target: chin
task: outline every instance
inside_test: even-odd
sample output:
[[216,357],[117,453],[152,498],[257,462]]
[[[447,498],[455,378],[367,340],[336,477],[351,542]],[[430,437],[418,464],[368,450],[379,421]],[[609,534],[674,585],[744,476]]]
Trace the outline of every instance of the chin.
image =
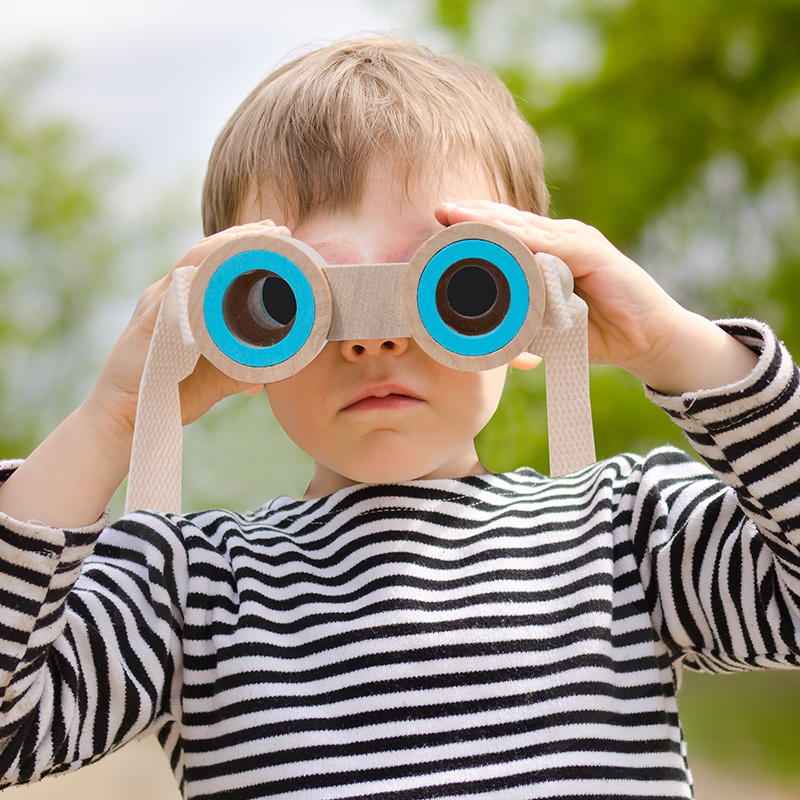
[[388,454],[382,454],[381,458],[375,460],[370,463],[365,463],[347,471],[347,477],[359,483],[382,484],[394,484],[405,483],[416,480],[441,477],[454,477],[457,470],[457,463],[450,460],[434,459],[424,461],[417,452],[413,457],[408,454],[395,454],[395,458]]
[[423,478],[429,473],[418,469],[403,469],[395,467],[387,467],[379,469],[369,469],[355,470],[347,476],[349,478],[357,483],[372,484],[396,484],[405,483]]

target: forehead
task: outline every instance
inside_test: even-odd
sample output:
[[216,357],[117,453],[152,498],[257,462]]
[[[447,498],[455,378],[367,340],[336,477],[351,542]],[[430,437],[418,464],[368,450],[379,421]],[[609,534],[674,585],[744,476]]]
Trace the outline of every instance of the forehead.
[[[322,194],[339,199],[331,203],[320,203],[320,213],[337,213],[346,210],[355,210],[370,213],[381,207],[396,208],[403,205],[430,206],[440,202],[440,197],[477,197],[503,202],[508,200],[502,181],[495,178],[478,154],[458,155],[452,152],[446,164],[432,156],[413,164],[399,163],[389,155],[376,155],[371,157],[362,181],[352,185],[344,195],[339,195],[330,187],[321,186]],[[278,199],[292,193],[275,189],[268,178],[256,188],[250,188],[237,209],[236,224],[269,218],[280,224],[297,227],[296,208]]]
[[318,250],[328,263],[382,263],[408,260],[420,244],[441,228],[434,215],[435,208],[441,203],[478,199],[500,200],[497,190],[484,169],[475,164],[447,167],[442,170],[431,168],[408,180],[386,159],[376,161],[369,170],[359,201],[351,207],[322,210],[298,223],[285,213],[266,190],[259,195],[253,191],[244,200],[237,219],[238,224],[270,219],[277,224],[288,226],[294,236]]

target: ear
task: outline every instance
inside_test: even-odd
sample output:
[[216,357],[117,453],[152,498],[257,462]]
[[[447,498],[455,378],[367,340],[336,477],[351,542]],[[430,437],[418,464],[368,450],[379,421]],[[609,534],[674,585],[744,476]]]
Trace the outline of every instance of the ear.
[[541,364],[543,359],[529,352],[524,352],[509,362],[509,366],[518,369],[525,370],[529,370],[534,368]]

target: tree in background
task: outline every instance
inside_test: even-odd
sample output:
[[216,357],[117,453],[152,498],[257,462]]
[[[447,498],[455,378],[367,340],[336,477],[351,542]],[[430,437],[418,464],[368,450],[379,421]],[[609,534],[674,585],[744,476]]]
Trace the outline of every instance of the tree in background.
[[[0,66],[0,458],[24,457],[88,394],[108,351],[130,317],[137,295],[163,275],[189,245],[201,238],[197,198],[179,192],[179,187],[162,187],[160,196],[119,198],[124,172],[119,159],[99,155],[89,133],[74,121],[65,121],[40,112],[38,93],[56,66],[46,55]],[[183,507],[189,510],[218,505],[235,508],[254,508],[279,492],[301,491],[309,463],[284,436],[269,412],[264,398],[230,398],[186,431],[185,460],[188,477]],[[111,505],[114,517],[122,511],[124,487]],[[240,481],[219,481],[219,474],[240,475]]]
[[[555,216],[577,218],[595,226],[652,273],[681,303],[710,316],[751,315],[771,323],[796,355],[800,355],[800,4],[795,0],[617,0],[525,0],[437,0],[433,15],[464,50],[474,53],[502,76],[519,98],[522,109],[542,137]],[[731,764],[759,765],[800,785],[800,766],[796,754],[800,682],[795,672],[717,679],[688,675],[681,696],[690,747]],[[641,452],[666,441],[689,448],[663,415],[646,401],[637,382],[618,371],[593,368],[592,397],[598,455],[607,456],[627,449]],[[482,451],[493,468],[508,463],[545,465],[543,380],[535,373],[514,376]]]
[[102,203],[116,169],[111,161],[89,156],[77,131],[72,126],[50,119],[37,119],[33,113],[31,99],[49,67],[47,60],[36,58],[5,66],[0,73],[0,365],[0,456],[25,455],[79,397],[76,375],[85,370],[87,354],[87,321],[94,317],[109,285],[110,266],[123,246],[114,233]]
[[[756,4],[735,0],[657,0],[549,2],[545,0],[438,0],[433,15],[461,46],[489,64],[506,80],[543,141],[555,216],[576,218],[593,225],[646,268],[683,303],[710,316],[751,314],[769,321],[796,352],[800,352],[800,326],[795,299],[800,296],[800,60],[800,4],[793,0],[769,0]],[[592,393],[599,456],[607,456],[628,449],[640,452],[665,441],[689,448],[662,415],[645,402],[639,384],[614,371],[593,370]],[[511,454],[514,462],[546,466],[546,438],[520,423],[520,409],[542,406],[543,384],[540,375],[515,376],[505,405],[485,439],[482,452],[493,465],[503,464],[500,453]]]

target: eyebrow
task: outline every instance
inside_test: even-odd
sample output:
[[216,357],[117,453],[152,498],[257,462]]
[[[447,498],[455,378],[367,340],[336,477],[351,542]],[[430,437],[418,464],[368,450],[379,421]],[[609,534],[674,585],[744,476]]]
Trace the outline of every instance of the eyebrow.
[[325,239],[308,244],[322,256],[325,250],[324,256],[326,263],[333,265],[390,263],[408,263],[422,245],[438,231],[434,230],[429,232],[420,232],[420,239],[415,243],[409,243],[407,251],[401,253],[401,258],[388,260],[384,259],[376,261],[371,260],[358,262],[349,257],[342,257],[352,252],[348,246],[342,246],[342,242],[334,239]]

